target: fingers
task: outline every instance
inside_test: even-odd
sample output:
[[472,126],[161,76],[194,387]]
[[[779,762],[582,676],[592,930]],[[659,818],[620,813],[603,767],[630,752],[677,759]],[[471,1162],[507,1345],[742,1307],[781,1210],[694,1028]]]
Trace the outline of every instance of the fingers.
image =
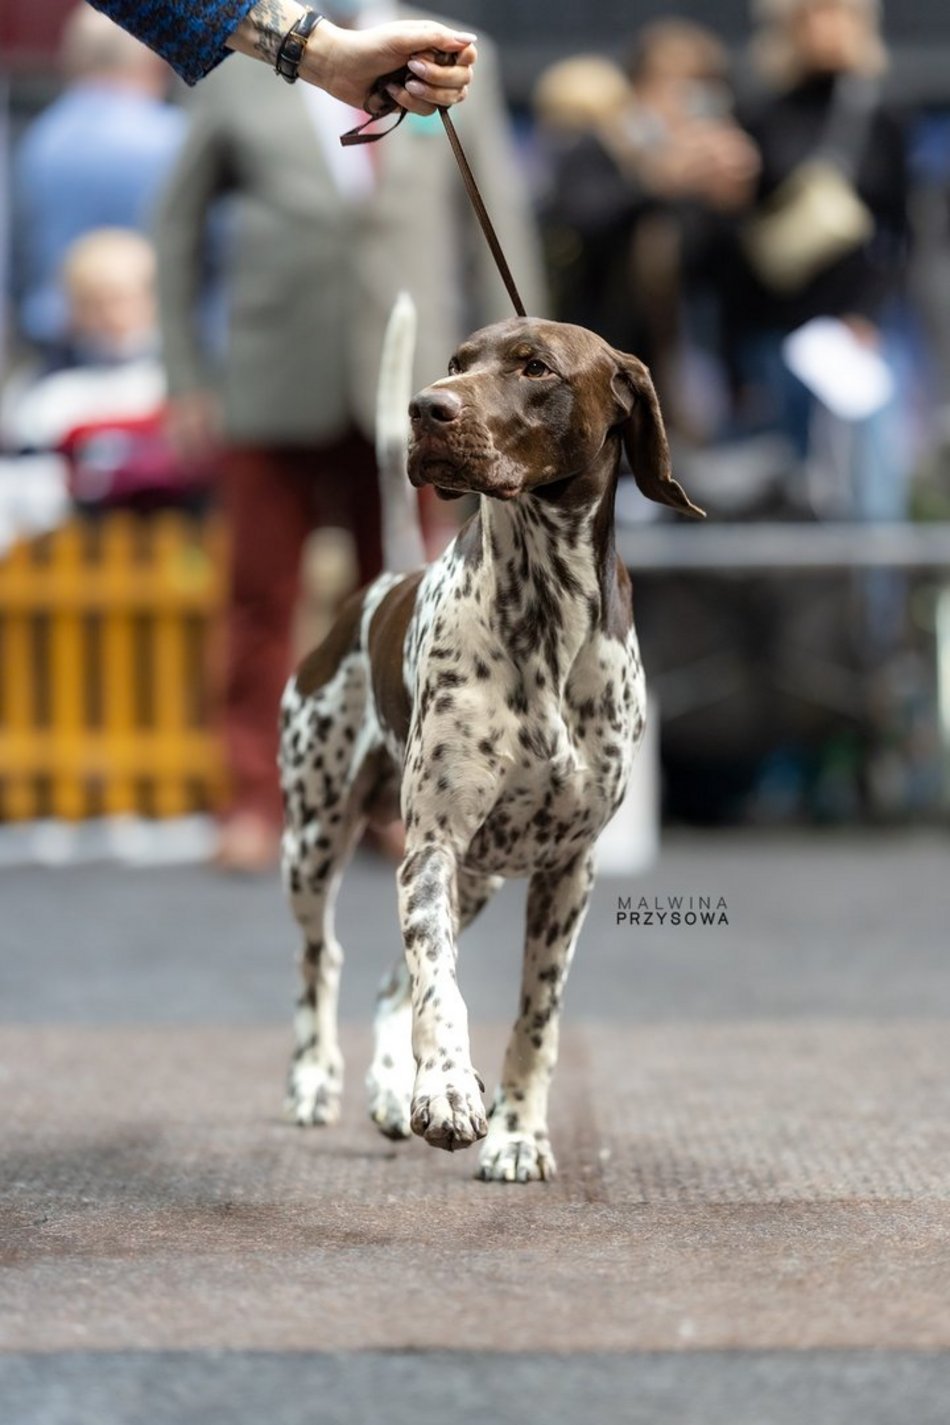
[[461,62],[448,66],[439,64],[430,58],[416,53],[407,63],[412,75],[404,87],[392,84],[386,86],[389,93],[401,106],[415,113],[426,115],[431,114],[436,107],[446,107],[462,101],[466,97],[471,79],[475,53],[473,45],[455,56]]
[[[472,80],[477,51],[473,36],[448,30],[441,26],[419,22],[394,25],[389,33],[390,42],[404,54],[412,74],[405,87],[387,86],[391,95],[404,107],[415,113],[430,114],[437,105],[446,107],[463,99]],[[437,54],[452,56],[452,63],[438,63]]]
[[446,91],[456,91],[468,85],[472,77],[472,64],[441,65],[421,55],[414,55],[408,62],[408,67],[420,86]]
[[407,86],[408,92],[421,102],[440,107],[448,107],[464,100],[468,92],[468,85],[456,89],[435,88],[420,85],[418,89],[413,81],[409,81]]
[[423,22],[402,22],[398,27],[400,32],[399,40],[407,56],[427,49],[448,51],[460,55],[466,50],[470,50],[470,59],[459,59],[460,63],[470,64],[474,61],[476,36],[470,33],[451,30],[439,24]]
[[424,95],[390,83],[385,88],[399,106],[411,112],[424,116],[428,116],[435,112],[437,107],[449,107],[464,100],[468,93],[468,86],[455,91],[425,90]]
[[[394,99],[399,106],[412,113],[427,116],[435,112],[435,105],[415,96],[406,89],[395,84],[389,84],[385,86],[387,91]],[[461,97],[456,93],[450,103]]]
[[446,107],[462,101],[466,97],[471,80],[475,56],[474,45],[470,45],[456,54],[456,63],[451,65],[438,64],[429,55],[415,54],[407,61],[413,77],[408,80],[406,86],[397,93],[397,86],[388,86],[389,92],[401,104],[416,113],[429,114],[437,107]]
[[441,56],[451,56],[453,65],[457,68],[463,67],[467,70],[471,70],[477,59],[477,48],[475,42],[466,44],[462,50],[438,50],[428,46],[412,52],[412,57],[430,65],[443,72],[452,66],[446,66],[445,61]]
[[430,86],[415,80],[410,80],[405,88],[394,84],[386,85],[387,92],[403,107],[414,113],[430,115],[436,107],[448,107],[462,101],[467,96],[469,85],[465,84],[459,88],[446,88]]

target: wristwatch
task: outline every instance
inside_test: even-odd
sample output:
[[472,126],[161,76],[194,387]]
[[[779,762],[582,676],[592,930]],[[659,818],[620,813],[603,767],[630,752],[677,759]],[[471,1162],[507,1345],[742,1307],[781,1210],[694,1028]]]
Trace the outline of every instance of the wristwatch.
[[312,10],[307,10],[294,23],[283,38],[277,52],[274,71],[288,83],[292,84],[297,81],[299,68],[310,36],[324,16]]

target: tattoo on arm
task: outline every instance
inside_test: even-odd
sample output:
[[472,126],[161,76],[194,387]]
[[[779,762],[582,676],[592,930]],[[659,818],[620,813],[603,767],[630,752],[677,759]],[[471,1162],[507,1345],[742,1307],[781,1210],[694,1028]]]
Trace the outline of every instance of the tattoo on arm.
[[258,0],[246,17],[246,22],[251,28],[253,52],[269,63],[275,62],[280,44],[284,36],[304,11],[304,7],[295,0]]

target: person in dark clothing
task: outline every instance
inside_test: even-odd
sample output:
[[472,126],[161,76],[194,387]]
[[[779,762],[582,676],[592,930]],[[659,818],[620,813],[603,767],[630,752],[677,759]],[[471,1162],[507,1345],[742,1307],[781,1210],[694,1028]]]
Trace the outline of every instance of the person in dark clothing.
[[[885,65],[876,0],[768,0],[758,8],[767,21],[755,48],[777,92],[739,116],[759,151],[761,166],[755,204],[734,229],[729,259],[722,267],[723,333],[737,388],[740,423],[779,425],[802,461],[810,456],[813,401],[787,367],[782,354],[782,339],[814,318],[840,318],[860,341],[888,357],[885,323],[900,288],[905,263],[908,175],[902,122],[881,98],[877,77]],[[813,270],[779,280],[757,260],[748,240],[758,216],[776,210],[793,179],[816,161],[838,164],[846,182],[865,211],[866,227],[845,250],[814,254]],[[855,491],[853,513],[898,518],[903,507],[898,470],[868,470],[893,444],[886,431],[894,410],[883,411],[848,432],[856,460],[864,466],[863,491]]]
[[[559,65],[541,79],[534,99],[549,157],[547,190],[541,201],[557,314],[561,319],[592,328],[622,350],[633,351],[647,361],[660,388],[668,422],[678,423],[678,384],[673,373],[679,347],[683,240],[694,212],[729,210],[746,200],[756,163],[753,147],[732,118],[725,48],[708,29],[683,19],[654,21],[638,33],[628,67],[625,93],[585,57]],[[581,109],[564,69],[585,77],[600,101],[600,109],[587,105],[590,123],[566,129],[556,101],[569,104],[571,120]]]
[[[895,114],[877,102],[868,116],[866,133],[855,175],[855,188],[875,220],[870,239],[827,265],[800,289],[780,293],[759,280],[748,263],[743,266],[748,289],[737,304],[739,321],[744,311],[754,310],[757,325],[789,331],[818,315],[852,315],[876,323],[901,274],[906,233],[907,173],[903,127]],[[841,76],[825,73],[806,74],[793,88],[744,118],[747,130],[759,149],[761,168],[757,200],[766,204],[790,175],[818,151],[826,131]]]
[[[902,342],[900,300],[906,259],[908,174],[902,119],[883,97],[881,77],[886,66],[878,0],[761,0],[753,54],[770,91],[738,112],[761,157],[754,201],[734,221],[718,266],[724,344],[736,390],[736,437],[775,431],[785,437],[788,464],[783,507],[824,519],[893,523],[905,518],[911,443],[907,437],[906,348]],[[848,669],[877,669],[874,695],[847,732],[816,703],[805,718],[803,703],[773,698],[771,714],[758,722],[773,729],[773,744],[760,766],[753,803],[766,808],[781,782],[790,802],[829,815],[870,784],[873,752],[854,771],[835,769],[843,737],[871,749],[893,735],[881,722],[888,663],[903,641],[907,584],[895,570],[869,570],[854,577],[849,600],[841,597],[842,581],[809,591],[773,579],[755,606],[761,639],[755,662],[756,690],[783,688],[796,658]],[[844,395],[860,384],[870,391],[872,369],[881,379],[879,399],[849,411]],[[812,342],[810,362],[795,359],[806,338]]]

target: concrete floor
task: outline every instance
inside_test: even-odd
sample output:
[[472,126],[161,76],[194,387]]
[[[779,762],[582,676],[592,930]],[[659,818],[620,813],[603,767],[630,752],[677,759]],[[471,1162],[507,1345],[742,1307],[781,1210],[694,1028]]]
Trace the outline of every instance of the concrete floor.
[[[950,1398],[950,988],[946,838],[938,833],[868,836],[721,833],[668,836],[660,866],[635,882],[601,881],[571,981],[552,1126],[562,1174],[555,1184],[503,1189],[472,1182],[473,1156],[385,1142],[363,1118],[361,1085],[374,983],[396,950],[391,871],[363,858],[351,869],[338,918],[348,958],[343,999],[348,1075],[344,1123],[331,1131],[295,1132],[278,1118],[295,937],[275,881],[227,882],[201,870],[19,870],[0,873],[0,1089],[4,1102],[0,1196],[0,1417],[5,1425],[125,1425],[129,1422],[450,1422],[525,1420],[780,1425],[786,1421],[945,1422]],[[461,968],[479,1067],[491,1079],[517,990],[521,888],[510,886],[464,939]],[[729,926],[632,929],[616,925],[617,897],[724,896]]]

